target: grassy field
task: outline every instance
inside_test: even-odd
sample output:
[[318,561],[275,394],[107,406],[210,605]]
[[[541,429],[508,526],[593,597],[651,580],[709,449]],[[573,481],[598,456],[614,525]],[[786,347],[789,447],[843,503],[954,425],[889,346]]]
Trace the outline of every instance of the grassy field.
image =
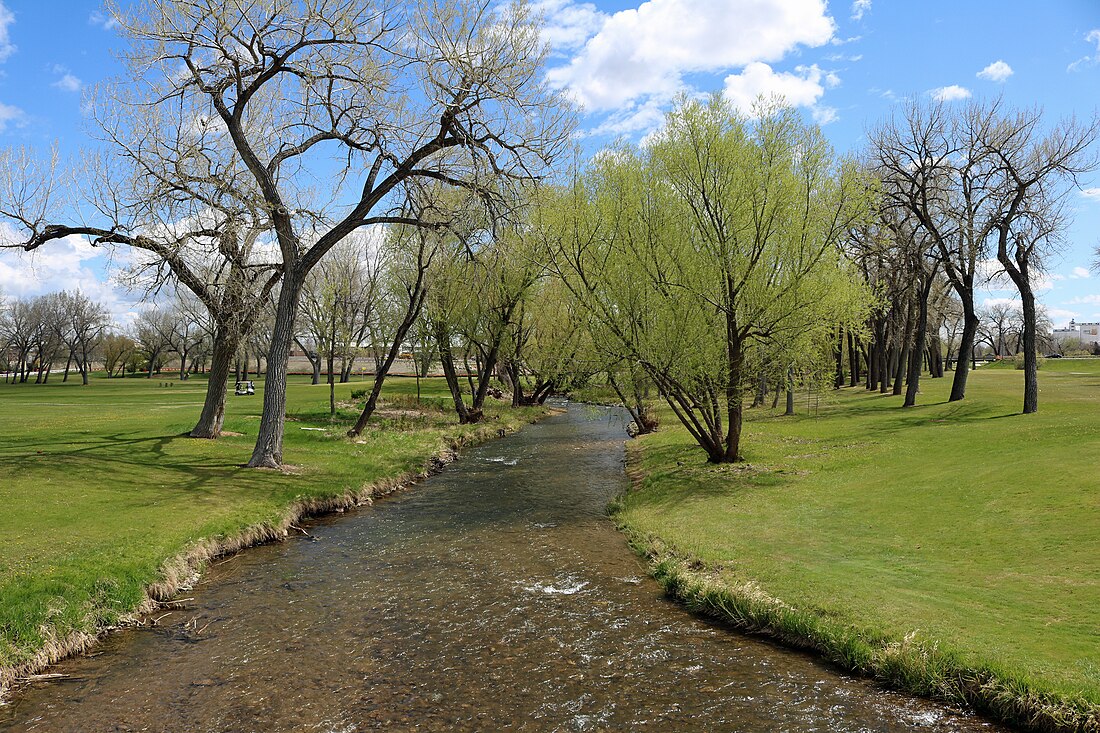
[[[919,408],[901,410],[902,398],[849,389],[825,396],[819,407],[801,402],[799,416],[787,419],[769,411],[752,411],[745,429],[745,464],[711,467],[670,414],[662,414],[662,430],[631,445],[630,462],[638,487],[622,499],[617,515],[639,546],[651,552],[671,589],[709,611],[818,649],[844,664],[921,693],[951,698],[950,684],[936,675],[976,675],[1042,707],[1063,703],[1087,717],[1100,709],[1100,408],[1100,360],[1047,360],[1040,373],[1040,413],[1021,416],[1022,371],[981,367],[971,378],[966,401],[946,403],[951,378],[924,381]],[[1016,704],[1017,720],[1034,714]],[[1054,724],[1035,719],[1030,724],[1040,728]],[[998,710],[994,702],[970,700]]]
[[365,384],[337,385],[337,399],[346,401],[335,423],[329,421],[327,385],[311,386],[301,377],[289,389],[284,457],[293,470],[285,473],[242,468],[252,449],[263,397],[229,397],[224,429],[236,433],[213,442],[185,438],[201,407],[206,382],[154,379],[96,379],[87,387],[74,384],[0,385],[0,576],[0,671],[15,668],[54,648],[118,622],[145,600],[144,588],[162,579],[163,563],[204,538],[231,538],[258,524],[276,525],[294,502],[352,494],[379,481],[422,469],[430,457],[454,443],[511,429],[535,417],[537,409],[491,408],[487,426],[457,426],[452,412],[443,412],[443,380],[425,381],[425,393],[434,409],[416,410],[414,380],[389,379],[382,410],[359,442],[342,437],[359,411],[349,402],[351,390]]

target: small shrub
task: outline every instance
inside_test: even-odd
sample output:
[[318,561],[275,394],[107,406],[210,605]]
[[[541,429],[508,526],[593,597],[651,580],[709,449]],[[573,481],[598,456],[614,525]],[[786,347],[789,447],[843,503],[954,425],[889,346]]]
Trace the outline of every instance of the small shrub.
[[[1025,356],[1022,352],[1017,354],[1012,359],[1016,370],[1023,370],[1025,367]],[[1042,368],[1045,358],[1037,355],[1036,362],[1037,369]]]
[[355,400],[365,398],[368,394],[368,390],[364,388],[360,389],[355,389],[351,391],[351,399]]

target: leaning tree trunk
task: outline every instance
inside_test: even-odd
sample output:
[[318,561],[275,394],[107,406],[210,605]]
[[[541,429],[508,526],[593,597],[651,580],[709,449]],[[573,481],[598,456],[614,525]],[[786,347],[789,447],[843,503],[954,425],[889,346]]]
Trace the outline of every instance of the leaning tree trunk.
[[438,349],[446,383],[451,394],[459,420],[460,424],[475,422],[480,418],[480,414],[476,414],[467,408],[464,401],[461,384],[457,375],[450,343],[450,332],[444,327],[438,324],[435,329]]
[[419,316],[423,305],[423,294],[407,309],[405,317],[399,325],[386,357],[376,370],[371,393],[355,425],[348,433],[348,437],[356,437],[362,432],[375,409],[386,378],[400,352],[401,346],[408,332]]
[[[80,370],[83,387],[89,385],[89,371],[90,373],[89,357],[86,349],[82,349],[82,356],[80,364]],[[108,370],[108,378],[110,375],[110,370]]]
[[228,380],[240,338],[229,328],[220,326],[216,329],[208,376],[207,389],[203,408],[197,423],[189,435],[194,438],[215,439],[220,436],[223,424]]
[[927,333],[928,305],[927,296],[921,298],[919,306],[920,307],[912,349],[910,357],[905,396],[903,407],[911,407],[916,405],[916,397],[919,391],[919,384],[922,368],[923,356],[926,346]]
[[979,324],[979,319],[976,315],[973,298],[961,297],[964,313],[964,322],[963,329],[961,334],[955,369],[949,401],[958,401],[964,399],[969,371]]
[[[909,360],[909,367],[906,382],[906,391],[903,407],[910,407],[915,406],[927,343],[928,317],[928,305],[936,271],[934,266],[930,272],[924,271],[918,294],[918,307]],[[930,372],[935,373],[930,361]]]
[[1019,278],[1014,277],[1020,293],[1023,319],[1024,379],[1024,391],[1023,414],[1029,414],[1037,412],[1038,404],[1038,377],[1036,312],[1035,297],[1025,270]]
[[896,361],[894,368],[892,394],[896,396],[903,394],[903,380],[907,371],[914,329],[911,304],[906,310],[905,325],[901,340],[896,351]]
[[248,466],[257,467],[279,468],[282,463],[282,452],[285,422],[286,393],[290,346],[293,338],[294,326],[302,283],[302,277],[288,267],[289,272],[284,272],[271,340],[264,391],[263,409],[254,450]]

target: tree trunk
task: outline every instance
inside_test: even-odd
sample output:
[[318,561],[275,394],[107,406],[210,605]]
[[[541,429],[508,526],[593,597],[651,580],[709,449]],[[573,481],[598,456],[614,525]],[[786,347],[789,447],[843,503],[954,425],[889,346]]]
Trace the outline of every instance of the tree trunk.
[[[919,285],[916,320],[912,335],[912,344],[910,353],[908,374],[906,380],[906,391],[903,407],[915,407],[927,344],[928,304],[938,266],[938,262],[930,271],[923,266]],[[909,321],[912,325],[912,316]]]
[[1037,412],[1038,404],[1038,377],[1036,319],[1036,310],[1034,294],[1026,277],[1017,282],[1020,293],[1023,316],[1024,381],[1023,415]]
[[894,361],[894,368],[891,393],[896,396],[903,394],[903,380],[907,370],[909,358],[909,345],[905,344],[897,349]]
[[979,322],[976,314],[972,297],[968,298],[961,298],[964,312],[964,324],[960,339],[959,348],[949,401],[958,401],[964,399],[968,375],[974,348]]
[[447,385],[452,396],[456,411],[461,425],[471,422],[476,422],[476,419],[472,419],[471,411],[466,408],[461,386],[456,370],[450,342],[450,333],[444,326],[436,325],[436,335],[441,364]]
[[228,380],[233,360],[237,350],[239,339],[230,329],[219,326],[215,332],[205,400],[198,422],[189,434],[192,438],[215,439],[220,436],[223,424]]
[[291,267],[284,273],[271,341],[264,392],[263,411],[258,430],[257,441],[248,466],[278,468],[282,465],[282,452],[285,423],[286,387],[290,346],[292,341],[302,279]]
[[739,448],[742,430],[743,410],[743,399],[741,387],[744,358],[744,343],[732,312],[727,312],[727,356],[729,364],[728,379],[725,396],[727,416],[727,429],[724,453],[719,457],[719,462],[730,463],[741,460]]
[[847,336],[849,359],[849,386],[854,387],[858,386],[860,375],[860,367],[859,350],[853,334],[849,331]]
[[845,382],[844,365],[844,349],[845,341],[843,329],[837,328],[837,340],[834,345],[835,372],[834,377],[834,389],[839,389],[844,386]]
[[73,359],[73,351],[74,350],[70,349],[67,359],[62,382],[67,382],[69,375]]
[[[423,301],[423,294],[418,300],[407,309],[405,317],[399,325],[384,361],[377,366],[371,393],[355,425],[348,433],[348,437],[356,437],[362,432],[375,409],[386,378],[393,364],[400,353],[401,346],[408,332],[416,321],[422,309]],[[414,369],[417,373],[418,401],[419,403],[419,373],[414,361]]]
[[757,387],[754,394],[754,399],[749,408],[754,408],[762,405],[765,401],[767,388],[766,373],[762,367],[761,371],[757,379]]

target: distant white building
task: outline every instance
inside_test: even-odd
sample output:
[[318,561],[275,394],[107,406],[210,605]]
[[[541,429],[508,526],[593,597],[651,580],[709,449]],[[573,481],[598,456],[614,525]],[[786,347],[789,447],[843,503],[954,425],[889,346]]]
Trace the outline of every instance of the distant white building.
[[1079,341],[1082,346],[1087,347],[1093,343],[1100,342],[1100,323],[1077,323],[1072,319],[1067,328],[1055,328],[1052,334],[1053,340],[1060,348],[1068,341],[1074,340]]

